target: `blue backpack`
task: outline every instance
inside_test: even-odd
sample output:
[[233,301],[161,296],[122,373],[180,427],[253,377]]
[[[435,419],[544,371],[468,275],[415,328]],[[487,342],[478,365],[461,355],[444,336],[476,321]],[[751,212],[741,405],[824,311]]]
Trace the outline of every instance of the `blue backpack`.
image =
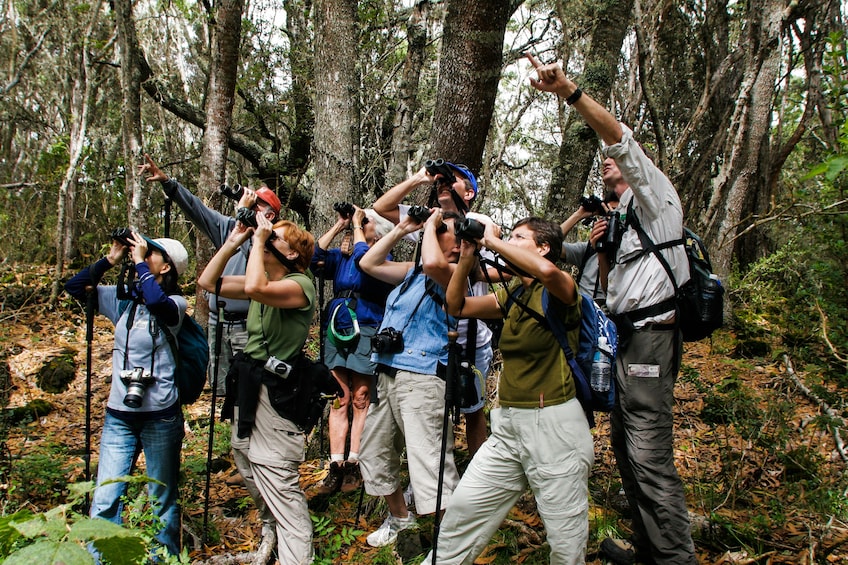
[[[513,301],[518,304],[543,327],[552,332],[563,350],[573,374],[577,398],[586,413],[590,426],[595,426],[593,411],[610,412],[615,404],[616,392],[614,373],[608,391],[598,391],[591,388],[590,381],[592,363],[596,352],[600,350],[602,355],[607,355],[614,367],[618,341],[616,325],[604,313],[590,296],[581,292],[581,319],[579,324],[566,325],[564,321],[555,315],[549,306],[550,298],[547,289],[543,289],[542,304],[545,313],[545,317],[513,299],[521,294],[523,287],[519,287],[517,294],[510,296],[507,302],[507,313]],[[578,350],[575,356],[568,342],[568,332],[578,330],[579,325]],[[600,337],[604,337],[611,351],[609,352],[599,347]]]
[[[194,404],[200,396],[206,383],[206,375],[209,359],[209,353],[208,344],[205,332],[198,322],[191,316],[185,315],[180,330],[175,336],[165,324],[158,323],[164,333],[174,356],[176,364],[174,377],[179,393],[180,405]],[[129,300],[121,300],[119,307],[119,317],[133,302]]]

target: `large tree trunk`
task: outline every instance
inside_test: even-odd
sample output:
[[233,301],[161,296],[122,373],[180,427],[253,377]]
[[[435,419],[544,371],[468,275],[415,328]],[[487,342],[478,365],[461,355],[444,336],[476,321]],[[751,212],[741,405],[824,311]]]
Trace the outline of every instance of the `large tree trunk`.
[[394,117],[391,150],[384,182],[387,188],[395,185],[407,178],[417,167],[409,165],[421,160],[420,148],[413,145],[412,135],[420,104],[418,94],[422,69],[426,59],[427,31],[427,24],[429,12],[429,1],[420,1],[414,5],[407,23],[407,52],[400,84],[398,90],[398,102]]
[[[243,0],[223,0],[217,3],[217,9],[213,15],[215,24],[212,30],[212,61],[207,89],[206,108],[206,125],[202,141],[200,176],[197,187],[197,194],[213,207],[221,208],[221,197],[216,188],[225,180],[229,136],[232,126],[232,117],[238,69]],[[211,258],[213,250],[199,238],[196,245],[197,273],[201,272]],[[202,294],[202,290],[197,287],[196,316],[205,322],[208,316],[208,305]]]
[[746,43],[751,47],[742,63],[746,68],[740,91],[736,99],[736,107],[730,127],[726,157],[719,171],[707,215],[709,222],[707,236],[715,239],[718,244],[710,251],[714,270],[724,278],[730,273],[734,237],[740,229],[739,225],[745,211],[750,209],[756,192],[764,186],[763,180],[767,171],[761,168],[761,163],[768,163],[768,136],[774,99],[774,90],[780,63],[780,37],[783,13],[782,3],[776,0],[763,0],[752,5],[752,14],[762,15],[761,25],[748,27],[751,35]]
[[[615,0],[599,4],[599,9],[588,18],[595,23],[591,33],[591,39],[583,73],[575,79],[583,90],[608,107],[613,85],[617,76],[623,40],[628,30],[634,0]],[[579,196],[583,193],[592,166],[597,156],[598,137],[582,118],[569,121],[570,127],[563,132],[558,161],[554,169],[545,209],[549,218],[565,219],[576,209]]]
[[132,7],[132,0],[114,0],[113,5],[115,16],[119,51],[121,59],[122,121],[122,131],[125,190],[129,200],[128,222],[142,233],[148,233],[148,212],[151,207],[150,191],[145,187],[142,179],[135,174],[135,165],[142,162],[143,157],[141,129],[141,113],[140,100],[141,80],[140,53]]
[[[359,160],[359,76],[357,56],[357,17],[355,0],[316,0],[314,7],[314,19],[315,39],[314,60],[319,61],[322,75],[320,87],[316,88],[314,97],[315,127],[313,151],[315,168],[315,180],[312,197],[313,209],[312,220],[332,218],[332,203],[338,201],[351,201],[359,203],[361,198],[358,182]],[[317,233],[323,233],[328,226],[325,219],[324,226],[315,224],[311,229]]]
[[492,117],[502,65],[502,53],[506,27],[514,7],[510,0],[449,0],[445,19],[436,104],[431,139],[431,158],[441,157],[454,162],[465,163],[473,172],[480,172],[482,157]]

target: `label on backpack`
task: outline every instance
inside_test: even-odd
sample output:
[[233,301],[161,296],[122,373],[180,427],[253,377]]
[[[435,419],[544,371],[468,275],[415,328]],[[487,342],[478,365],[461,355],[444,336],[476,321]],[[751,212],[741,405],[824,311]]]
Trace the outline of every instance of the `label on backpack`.
[[646,378],[659,378],[660,374],[660,369],[659,365],[639,364],[628,364],[627,374],[629,377]]

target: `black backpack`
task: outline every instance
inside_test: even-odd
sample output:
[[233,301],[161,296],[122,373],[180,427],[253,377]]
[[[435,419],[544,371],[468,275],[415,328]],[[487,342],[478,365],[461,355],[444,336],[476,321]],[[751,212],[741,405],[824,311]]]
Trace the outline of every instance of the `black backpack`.
[[[717,275],[713,273],[707,249],[700,237],[684,226],[681,238],[656,245],[644,230],[634,211],[628,210],[626,221],[637,231],[644,250],[654,253],[670,278],[675,290],[677,317],[684,341],[688,342],[700,340],[710,336],[714,331],[723,326],[724,289]],[[689,264],[690,278],[682,287],[678,286],[672,270],[659,250],[683,244]]]

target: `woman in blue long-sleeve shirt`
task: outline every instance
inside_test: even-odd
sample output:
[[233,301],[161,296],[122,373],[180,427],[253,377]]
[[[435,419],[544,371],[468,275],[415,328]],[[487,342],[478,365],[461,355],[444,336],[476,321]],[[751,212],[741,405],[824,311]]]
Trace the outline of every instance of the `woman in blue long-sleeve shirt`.
[[[128,239],[129,247],[115,239],[106,257],[85,268],[65,284],[66,291],[77,299],[84,299],[87,291],[96,292],[96,309],[116,325],[112,359],[112,379],[101,438],[96,489],[93,496],[91,515],[120,524],[123,504],[121,500],[127,489],[126,482],[105,482],[130,474],[142,449],[145,455],[146,475],[153,479],[148,485],[148,491],[161,524],[156,540],[173,556],[180,553],[180,515],[177,489],[183,433],[183,419],[174,377],[175,360],[162,325],[166,325],[174,336],[179,331],[187,305],[185,298],[179,294],[178,277],[187,267],[188,257],[184,246],[176,240],[164,238],[152,240],[135,233]],[[135,275],[120,294],[117,286],[98,284],[105,272],[113,266],[121,264],[129,250]]]

